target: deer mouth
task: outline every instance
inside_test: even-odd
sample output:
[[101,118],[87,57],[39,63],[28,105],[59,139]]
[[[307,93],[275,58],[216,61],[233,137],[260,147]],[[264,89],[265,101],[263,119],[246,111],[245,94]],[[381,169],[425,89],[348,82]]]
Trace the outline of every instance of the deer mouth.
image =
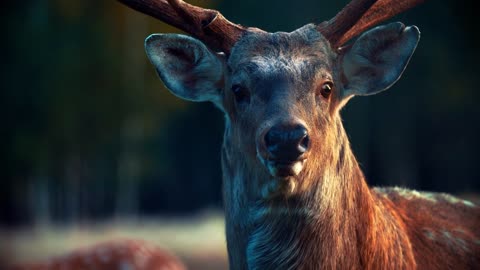
[[280,178],[285,178],[294,177],[298,175],[302,170],[304,166],[306,159],[301,159],[303,160],[286,161],[278,160],[269,160],[265,162],[267,164],[265,164],[269,172],[273,177]]
[[296,160],[291,161],[275,160],[272,159],[268,160],[260,158],[261,162],[265,165],[269,173],[273,178],[266,182],[262,189],[262,197],[265,199],[271,199],[280,196],[284,196],[288,197],[295,193],[297,182],[296,176],[298,176],[302,170],[304,166],[306,159]]

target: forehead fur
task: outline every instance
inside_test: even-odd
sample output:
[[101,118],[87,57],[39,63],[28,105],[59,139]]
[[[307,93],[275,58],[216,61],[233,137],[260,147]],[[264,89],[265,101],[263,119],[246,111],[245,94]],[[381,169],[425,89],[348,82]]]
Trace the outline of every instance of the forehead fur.
[[273,63],[281,61],[299,61],[308,62],[311,64],[321,62],[321,64],[330,66],[331,58],[335,56],[331,49],[328,41],[318,32],[313,24],[308,24],[290,33],[282,32],[273,33],[259,32],[252,32],[247,34],[235,44],[231,52],[228,63],[231,68],[235,69],[242,65],[247,64],[253,60],[254,62]]

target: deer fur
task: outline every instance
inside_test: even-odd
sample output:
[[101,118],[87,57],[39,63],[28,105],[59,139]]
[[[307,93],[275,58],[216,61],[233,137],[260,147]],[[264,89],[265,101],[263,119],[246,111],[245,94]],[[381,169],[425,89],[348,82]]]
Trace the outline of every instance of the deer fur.
[[[397,22],[368,31],[343,50],[332,49],[328,41],[310,24],[291,33],[248,33],[236,43],[228,57],[212,52],[198,40],[181,35],[153,35],[146,40],[147,53],[162,79],[171,92],[182,98],[195,101],[211,101],[224,112],[226,121],[222,154],[223,187],[226,221],[226,232],[230,269],[474,269],[480,267],[480,211],[477,205],[444,194],[424,193],[397,188],[382,188],[370,189],[351,149],[340,115],[341,109],[353,95],[371,95],[387,89],[400,78],[417,44],[419,37],[418,29]],[[294,121],[303,123],[309,130],[311,144],[308,155],[298,175],[282,178],[272,176],[258,150],[258,137],[265,129],[280,121]],[[238,104],[229,88],[240,83],[250,90],[249,104]],[[319,85],[326,81],[333,81],[334,90],[328,98],[315,94]]]

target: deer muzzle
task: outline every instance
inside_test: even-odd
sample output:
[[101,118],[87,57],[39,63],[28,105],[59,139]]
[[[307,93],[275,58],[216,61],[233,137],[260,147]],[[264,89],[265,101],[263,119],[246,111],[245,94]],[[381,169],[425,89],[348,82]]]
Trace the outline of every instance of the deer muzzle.
[[292,177],[297,175],[302,171],[306,154],[309,148],[310,140],[307,128],[302,124],[297,123],[293,124],[287,123],[289,124],[278,124],[273,126],[261,133],[260,137],[257,141],[257,149],[258,157],[266,167],[270,174],[275,177],[282,178]]

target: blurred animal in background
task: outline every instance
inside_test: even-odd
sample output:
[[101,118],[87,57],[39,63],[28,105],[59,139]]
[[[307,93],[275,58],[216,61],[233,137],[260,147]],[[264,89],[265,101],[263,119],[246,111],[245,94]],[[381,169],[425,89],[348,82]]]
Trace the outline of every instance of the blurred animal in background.
[[217,11],[200,8],[178,0],[120,0],[125,4],[183,30],[191,35],[153,34],[145,40],[146,53],[167,88],[176,96],[191,101],[211,101],[225,114],[225,131],[222,149],[223,188],[226,219],[226,230],[230,269],[475,269],[480,265],[480,208],[472,203],[444,194],[424,193],[398,188],[368,188],[362,172],[353,154],[340,117],[340,110],[352,97],[376,94],[389,88],[400,78],[419,41],[420,33],[416,26],[407,27],[398,22],[370,28],[418,4],[422,0],[353,0],[331,20],[318,24],[309,24],[290,33],[269,33],[257,28],[241,26],[230,22]]
[[137,240],[118,240],[100,244],[95,246],[77,250],[67,255],[50,259],[46,261],[14,266],[10,270],[93,270],[97,269],[108,270],[185,270],[186,268],[179,259],[167,251],[146,242]]

